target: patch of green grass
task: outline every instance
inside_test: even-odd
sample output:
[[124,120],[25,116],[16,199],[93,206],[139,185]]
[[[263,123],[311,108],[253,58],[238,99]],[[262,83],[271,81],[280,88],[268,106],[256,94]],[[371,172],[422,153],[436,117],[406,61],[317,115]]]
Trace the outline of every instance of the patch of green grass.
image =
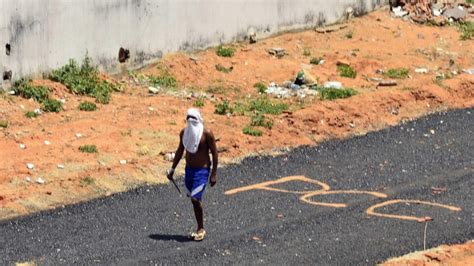
[[80,185],[83,187],[91,185],[93,185],[95,182],[93,178],[89,176],[85,177],[80,180]]
[[215,113],[221,115],[232,114],[233,112],[233,110],[229,101],[227,100],[225,100],[221,102],[216,104],[215,107]]
[[196,107],[199,107],[200,108],[205,106],[205,99],[204,97],[200,97],[197,99],[196,100],[193,105]]
[[9,125],[8,121],[4,120],[0,120],[0,128],[8,128]]
[[324,100],[328,100],[341,99],[348,98],[357,94],[358,93],[354,90],[349,88],[340,89],[330,88],[325,88],[320,90],[321,99]]
[[395,69],[390,69],[385,72],[384,75],[390,78],[400,79],[404,79],[408,78],[409,73],[409,69],[405,68],[393,68]]
[[91,102],[85,101],[86,102],[81,102],[79,105],[79,110],[84,111],[93,111],[97,110],[97,106],[96,104]]
[[150,76],[148,77],[150,85],[157,87],[159,86],[162,87],[166,88],[173,89],[177,87],[177,81],[176,79],[168,70],[161,68],[161,73],[157,76]]
[[352,79],[356,78],[357,74],[357,72],[351,67],[347,65],[338,65],[337,68],[338,71],[340,76],[343,77],[352,78]]
[[474,40],[474,21],[467,21],[465,22],[460,24],[459,26],[459,30],[461,34],[460,38],[462,39],[460,40]]
[[217,70],[224,73],[228,73],[232,72],[233,68],[234,67],[231,67],[227,68],[223,66],[220,64],[216,64],[215,66],[216,70]]
[[96,146],[94,145],[84,145],[79,147],[79,151],[83,152],[84,153],[97,153],[98,151]]
[[354,32],[350,31],[345,34],[345,38],[350,39],[354,38],[353,37],[353,33]]
[[68,64],[58,69],[52,71],[49,77],[51,80],[59,82],[65,85],[70,91],[72,93],[80,95],[88,95],[94,97],[98,103],[108,104],[111,97],[110,95],[113,90],[117,90],[116,86],[106,81],[100,80],[99,73],[97,66],[93,65],[92,59],[86,56],[81,65],[78,64],[74,59],[70,59]]
[[61,111],[62,109],[62,102],[59,101],[54,99],[47,99],[43,101],[42,106],[43,111],[48,112],[55,112],[57,113]]
[[45,87],[41,86],[34,86],[31,84],[31,80],[21,79],[19,80],[14,82],[12,88],[15,93],[15,94],[27,99],[33,99],[38,102],[40,102],[40,103],[49,98],[49,89]]
[[27,111],[26,113],[25,111],[25,116],[28,118],[35,118],[39,115],[35,112],[33,111]]
[[310,48],[304,48],[303,51],[303,56],[306,56],[307,57],[311,55],[311,51]]
[[268,114],[277,115],[288,109],[288,105],[286,103],[273,101],[271,100],[266,96],[260,96],[259,98],[250,101],[247,107],[247,111],[258,112],[264,114]]
[[216,54],[221,57],[233,57],[235,53],[235,49],[231,47],[225,47],[221,45],[219,46],[218,46],[216,50]]
[[273,125],[273,120],[269,118],[268,118],[258,112],[251,117],[250,126],[255,127],[263,127],[268,129],[272,129]]
[[323,59],[322,57],[314,57],[310,59],[310,64],[317,65],[319,65]]
[[263,135],[263,132],[261,130],[251,127],[253,126],[248,125],[244,127],[242,132],[247,135],[255,136],[259,136],[258,137]]
[[265,93],[267,89],[267,87],[264,83],[260,82],[258,82],[254,84],[254,88],[256,88],[259,93]]

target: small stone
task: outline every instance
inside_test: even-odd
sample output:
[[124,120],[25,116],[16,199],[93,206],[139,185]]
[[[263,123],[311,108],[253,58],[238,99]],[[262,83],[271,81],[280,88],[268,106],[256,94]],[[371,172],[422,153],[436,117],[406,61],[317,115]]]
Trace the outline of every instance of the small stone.
[[9,91],[8,94],[11,95],[15,95],[15,91],[11,90],[13,91]]
[[47,141],[44,141],[45,146],[46,145],[50,145],[51,143],[50,142],[46,140]]
[[29,177],[27,177],[25,178],[27,182],[31,182],[31,178]]
[[165,153],[165,157],[164,155],[166,161],[173,161],[175,156],[175,153],[167,153],[166,155]]
[[25,109],[25,106],[24,105],[20,105],[21,110],[22,109]]
[[416,70],[415,68],[415,73],[422,74],[426,74],[428,73],[428,69],[424,68],[417,68]]
[[127,161],[125,160],[120,160],[120,164],[123,165],[127,164]]
[[350,66],[350,62],[343,60],[338,60],[337,63],[338,66]]
[[342,83],[337,81],[329,81],[324,83],[324,88],[328,88],[341,89],[342,87]]
[[20,149],[26,149],[26,145],[25,144],[21,144],[19,145]]
[[27,163],[27,168],[31,170],[35,168],[34,164],[30,163]]
[[153,107],[149,107],[150,112],[151,111],[154,111],[154,108]]
[[66,100],[64,99],[60,99],[60,102],[64,104],[65,102],[66,104]]
[[58,164],[57,167],[59,169],[63,169],[66,167],[64,165],[60,164]]
[[431,129],[433,130],[430,130],[430,132],[433,136],[435,134],[435,130]]
[[467,11],[458,7],[454,7],[454,8],[447,9],[442,15],[450,19],[459,20],[464,18],[468,15]]
[[44,184],[46,182],[40,177],[39,176],[36,180],[36,183],[40,184]]
[[472,75],[474,75],[474,68],[470,69],[466,69],[462,71],[464,71],[464,73]]
[[383,80],[379,82],[378,85],[379,86],[383,86],[381,87],[388,86],[396,86],[398,84],[396,80]]
[[78,133],[74,136],[76,136],[77,139],[78,137],[78,139],[82,137],[82,134]]
[[38,108],[33,111],[38,115],[41,115],[42,113],[41,109]]
[[154,94],[158,94],[160,90],[158,89],[160,88],[151,87],[151,85],[148,89],[150,93]]
[[254,236],[253,235],[252,240],[256,241],[260,241],[261,240],[258,236]]

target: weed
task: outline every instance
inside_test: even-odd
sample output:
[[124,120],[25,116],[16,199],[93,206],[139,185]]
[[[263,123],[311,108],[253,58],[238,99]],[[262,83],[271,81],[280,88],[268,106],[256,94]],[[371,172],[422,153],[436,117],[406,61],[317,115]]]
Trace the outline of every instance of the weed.
[[205,105],[205,98],[203,97],[199,97],[194,103],[193,105],[196,107],[204,107]]
[[232,66],[228,68],[225,67],[220,64],[216,64],[218,65],[215,65],[216,70],[217,70],[224,73],[228,73],[232,72],[233,68]]
[[347,65],[338,65],[337,68],[340,75],[342,77],[352,78],[352,79],[356,78],[357,74],[357,72],[351,67]]
[[254,128],[249,125],[245,126],[247,127],[244,127],[242,132],[247,135],[256,136],[262,136],[263,132],[261,130],[257,129]]
[[303,56],[306,56],[307,57],[311,55],[311,50],[308,48],[304,48],[303,51]]
[[324,100],[328,100],[341,99],[348,98],[358,93],[354,90],[349,88],[340,89],[330,88],[325,88],[320,91],[321,99]]
[[94,184],[94,179],[92,177],[88,176],[83,178],[80,181],[81,188],[82,187],[88,186]]
[[459,30],[461,33],[461,37],[460,35],[461,40],[474,40],[474,21],[467,21],[459,25]]
[[345,34],[345,38],[350,39],[354,38],[353,37],[353,33],[354,32],[350,31]]
[[7,122],[9,121],[4,120],[0,120],[0,128],[8,128],[9,123]]
[[45,87],[41,86],[35,86],[31,85],[31,80],[21,79],[19,80],[14,82],[13,86],[13,90],[15,94],[27,99],[33,99],[40,103],[49,98],[49,89]]
[[35,118],[39,115],[35,112],[33,111],[27,111],[25,114],[26,117],[29,118]]
[[116,86],[100,79],[98,68],[92,64],[92,59],[86,56],[80,67],[74,59],[70,59],[68,64],[58,69],[52,71],[49,77],[51,80],[59,82],[67,86],[71,93],[82,95],[88,95],[96,98],[97,102],[105,104],[109,103],[111,91],[116,90]]
[[409,70],[406,68],[393,68],[395,69],[390,69],[385,72],[384,75],[390,78],[400,79],[404,79],[408,78]]
[[310,64],[317,65],[319,65],[323,59],[322,57],[314,57],[310,59]]
[[216,94],[221,94],[225,95],[227,93],[227,89],[224,86],[220,85],[211,85],[213,86],[209,86],[206,90],[207,93]]
[[156,76],[148,76],[150,85],[163,87],[173,89],[177,87],[177,83],[176,79],[169,71],[165,69],[161,69],[161,71],[160,75]]
[[230,102],[227,100],[225,100],[221,102],[216,104],[215,107],[215,113],[221,115],[232,114],[233,112],[232,107],[231,109]]
[[150,148],[146,145],[144,145],[140,147],[137,153],[138,153],[139,156],[144,156],[149,155],[150,151]]
[[84,153],[97,153],[98,151],[96,146],[94,145],[84,145],[79,147],[79,151],[83,152]]
[[261,114],[257,112],[254,116],[251,117],[250,126],[255,126],[264,127],[270,129],[272,129],[273,125],[273,120],[268,118]]
[[96,104],[91,102],[85,101],[86,102],[81,102],[79,105],[79,110],[84,111],[95,111],[97,109],[97,105]]
[[233,57],[235,53],[235,49],[231,47],[227,47],[227,48],[221,45],[217,47],[216,54],[221,57]]
[[42,109],[46,112],[55,112],[57,113],[61,111],[62,109],[62,102],[59,101],[54,99],[47,99],[43,101],[42,105]]
[[256,88],[257,89],[259,93],[265,93],[267,89],[267,87],[264,83],[260,82],[258,82],[254,84],[254,88]]
[[286,103],[278,102],[274,102],[270,100],[267,96],[262,96],[258,98],[249,102],[247,109],[249,111],[253,111],[258,112],[264,114],[270,114],[277,115],[288,109],[288,105]]

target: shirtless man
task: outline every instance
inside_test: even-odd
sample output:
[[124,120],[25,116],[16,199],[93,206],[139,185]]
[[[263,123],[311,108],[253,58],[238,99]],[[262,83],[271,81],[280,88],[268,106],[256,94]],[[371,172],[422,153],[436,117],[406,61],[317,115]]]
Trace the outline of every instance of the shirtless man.
[[[209,179],[212,188],[217,182],[216,172],[218,163],[218,156],[214,134],[208,129],[204,127],[202,117],[197,109],[189,109],[186,116],[187,127],[180,132],[180,142],[175,155],[172,166],[167,175],[168,179],[172,180],[175,169],[179,163],[183,155],[185,149],[186,153],[185,183],[188,190],[188,196],[191,198],[198,227],[196,232],[191,234],[192,238],[197,241],[203,240],[206,233],[203,224],[203,208],[201,202],[205,187]],[[210,151],[212,155],[212,168],[209,153]]]

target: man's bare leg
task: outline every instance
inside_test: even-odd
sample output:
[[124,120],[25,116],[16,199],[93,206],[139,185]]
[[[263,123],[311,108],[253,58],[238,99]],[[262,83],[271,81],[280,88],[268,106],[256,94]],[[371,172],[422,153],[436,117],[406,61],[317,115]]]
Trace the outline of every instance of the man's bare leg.
[[202,229],[204,229],[203,224],[203,210],[202,205],[200,201],[193,198],[191,200],[193,205],[195,216],[198,226],[198,231]]

